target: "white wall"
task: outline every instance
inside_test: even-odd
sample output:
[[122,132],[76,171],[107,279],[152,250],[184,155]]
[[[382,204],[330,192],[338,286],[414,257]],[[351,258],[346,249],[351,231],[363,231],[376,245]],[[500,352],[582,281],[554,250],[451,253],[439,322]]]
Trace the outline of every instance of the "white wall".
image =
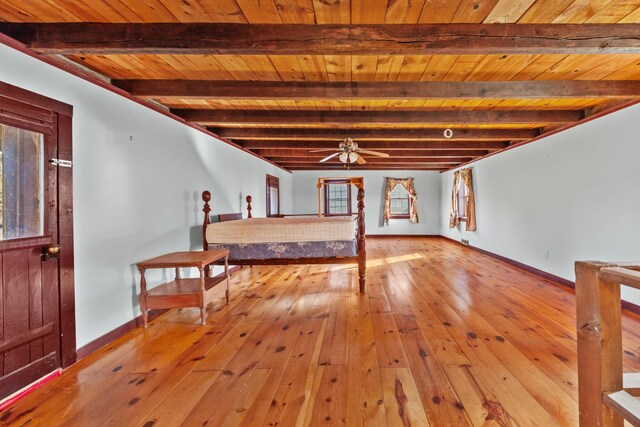
[[[355,169],[339,171],[294,171],[293,176],[293,213],[317,213],[317,178],[321,177],[346,176],[364,176],[365,196],[365,220],[366,234],[402,234],[425,235],[439,234],[440,216],[440,176],[438,172],[426,171],[365,171]],[[411,224],[408,219],[391,219],[388,226],[383,225],[385,177],[406,178],[413,176],[418,199],[419,224]],[[352,195],[354,213],[356,210],[356,192],[354,188]]]
[[[282,211],[291,211],[291,174],[163,115],[0,44],[0,80],[58,100],[74,106],[73,126],[75,279],[77,343],[80,347],[139,315],[137,296],[138,278],[134,263],[167,252],[201,248],[202,203],[200,197],[201,190],[208,189],[213,193],[213,213],[239,212],[241,197],[252,194],[255,215],[265,213],[265,175],[270,174],[280,177]],[[160,282],[162,274],[148,274],[152,285]]]
[[[570,280],[575,280],[574,265],[575,260],[640,261],[640,191],[638,187],[638,177],[640,153],[640,104],[594,120],[527,145],[472,164],[477,212],[477,232],[469,232],[448,228],[448,215],[450,203],[453,172],[442,174],[442,221],[441,234],[457,240],[465,237],[472,245]],[[637,303],[640,299],[625,290],[623,295]]]

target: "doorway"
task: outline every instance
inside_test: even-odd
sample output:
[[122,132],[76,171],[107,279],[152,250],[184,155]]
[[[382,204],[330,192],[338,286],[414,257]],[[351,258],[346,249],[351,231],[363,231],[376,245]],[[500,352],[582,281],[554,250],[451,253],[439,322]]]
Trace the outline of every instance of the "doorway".
[[0,399],[5,397],[59,368],[68,366],[75,362],[75,315],[73,273],[73,256],[71,126],[72,108],[65,104],[4,83],[0,82],[0,176],[0,307]]
[[266,174],[266,179],[266,217],[275,217],[280,216],[280,207],[279,198],[280,192],[279,183],[279,179],[280,178]]

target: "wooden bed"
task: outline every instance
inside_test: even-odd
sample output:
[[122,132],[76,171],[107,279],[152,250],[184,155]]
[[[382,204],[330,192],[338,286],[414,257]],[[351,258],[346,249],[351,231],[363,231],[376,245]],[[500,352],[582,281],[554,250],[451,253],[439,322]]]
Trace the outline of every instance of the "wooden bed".
[[[357,263],[358,267],[359,285],[359,289],[360,293],[365,293],[366,250],[365,243],[364,190],[361,185],[355,184],[358,189],[357,196],[357,202],[358,212],[355,221],[355,255],[351,256],[334,256],[312,257],[288,258],[271,258],[263,257],[255,259],[234,259],[232,255],[229,258],[229,264],[236,265],[278,265],[301,264],[342,264]],[[207,242],[207,228],[211,223],[210,214],[211,210],[210,203],[212,194],[208,191],[203,191],[202,196],[204,203],[203,211],[204,217],[202,232],[203,240],[203,250],[207,251],[215,245],[219,245],[219,242]],[[243,220],[237,219],[238,213],[231,216],[226,215],[220,218],[222,221],[231,219],[235,223]],[[282,215],[277,218],[269,218],[265,220],[285,221],[281,218],[287,215]],[[248,209],[250,209],[250,196],[246,196],[249,202]]]

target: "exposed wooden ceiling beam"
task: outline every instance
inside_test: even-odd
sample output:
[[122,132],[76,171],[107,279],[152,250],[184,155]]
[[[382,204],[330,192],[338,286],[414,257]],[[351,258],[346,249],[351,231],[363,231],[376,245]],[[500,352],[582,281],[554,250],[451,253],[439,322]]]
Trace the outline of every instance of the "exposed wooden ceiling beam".
[[86,23],[0,23],[0,31],[42,53],[71,54],[191,54],[286,55],[342,55],[445,54],[451,55],[472,54],[593,54],[607,53],[640,53],[640,42],[636,24],[445,24],[391,25],[387,24],[349,25],[340,24],[328,25],[202,23]]
[[[365,159],[368,165],[392,166],[394,165],[399,166],[411,166],[411,165],[427,167],[451,167],[451,162],[444,162],[440,163],[436,162],[412,161],[406,159],[398,161],[388,161],[396,159],[382,159],[370,156],[364,156]],[[285,165],[282,167],[293,166],[303,166],[326,165],[331,166],[342,165],[345,164],[336,159],[332,159],[324,163],[319,163],[318,161],[310,160],[306,162],[284,162],[278,164]]]
[[523,124],[558,123],[574,122],[584,118],[583,110],[464,110],[414,111],[345,111],[327,110],[323,111],[315,110],[224,110],[202,109],[176,109],[171,111],[188,121],[211,125],[268,124],[322,124],[329,125],[352,124],[358,123],[363,124],[424,124],[428,123],[449,124],[457,123],[470,124],[504,123]]
[[559,81],[470,81],[380,82],[306,82],[211,80],[113,80],[113,84],[140,98],[218,99],[255,100],[298,99],[303,100],[352,100],[357,99],[374,100],[449,99],[479,100],[484,99],[553,99],[576,98],[631,98],[640,96],[640,80],[599,80],[591,81],[581,80]]
[[262,128],[210,128],[211,131],[221,137],[241,140],[248,139],[276,139],[283,140],[292,139],[296,140],[309,139],[316,139],[339,140],[348,137],[359,140],[384,140],[397,139],[446,141],[471,140],[475,141],[488,140],[494,141],[515,140],[525,140],[533,138],[539,135],[538,130],[531,129],[453,129],[453,134],[449,139],[444,136],[445,129],[421,128],[397,129],[314,129]]
[[[399,150],[385,150],[385,152],[396,158],[408,158],[435,157],[439,158],[476,157],[482,157],[492,152],[488,150],[469,150],[461,149],[439,150],[427,150],[405,149]],[[310,153],[308,149],[257,149],[252,150],[254,153],[267,158],[276,157],[299,158],[310,158],[314,155],[318,155],[318,153]],[[332,154],[329,150],[326,155]],[[364,149],[371,148],[367,146]]]
[[[471,157],[452,157],[448,158],[438,157],[397,157],[393,155],[388,158],[382,158],[364,153],[362,153],[362,157],[369,163],[378,164],[430,164],[434,163],[443,164],[458,164],[467,162],[474,159]],[[318,157],[312,153],[306,157],[269,157],[268,159],[275,163],[283,164],[317,163],[322,159],[331,153],[329,152],[325,155]],[[330,164],[340,163],[336,157],[324,163]]]
[[[506,141],[411,141],[395,140],[393,141],[370,141],[360,144],[361,148],[375,150],[405,150],[409,149],[420,150],[441,150],[464,149],[499,150],[508,147],[510,144]],[[258,140],[260,141],[248,140],[240,143],[243,148],[254,150],[259,149],[289,150],[292,149],[338,149],[338,141],[316,141],[316,140],[304,141]]]
[[[417,165],[402,165],[398,166],[390,165],[372,165],[368,163],[364,165],[356,165],[352,164],[348,167],[352,170],[422,170],[443,171],[452,168],[452,165],[431,165],[427,166]],[[318,164],[310,164],[306,165],[279,165],[282,167],[289,170],[345,170],[348,168],[343,164],[334,164],[330,165]]]

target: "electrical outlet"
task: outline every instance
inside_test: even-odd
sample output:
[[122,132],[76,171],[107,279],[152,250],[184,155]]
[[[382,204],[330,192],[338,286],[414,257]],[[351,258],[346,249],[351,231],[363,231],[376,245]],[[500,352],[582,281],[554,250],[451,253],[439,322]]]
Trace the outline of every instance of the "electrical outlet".
[[461,239],[461,243],[464,245],[469,245],[469,241],[466,239]]
[[550,254],[549,250],[546,250],[544,253],[543,258],[547,260],[550,258]]

